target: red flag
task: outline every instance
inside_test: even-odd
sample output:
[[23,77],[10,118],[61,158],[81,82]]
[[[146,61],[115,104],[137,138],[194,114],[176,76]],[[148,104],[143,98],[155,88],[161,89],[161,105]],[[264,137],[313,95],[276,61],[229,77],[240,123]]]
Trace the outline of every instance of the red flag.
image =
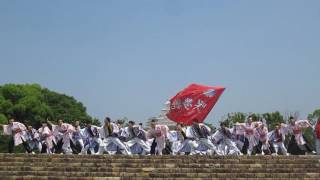
[[196,119],[200,123],[202,123],[210,112],[216,103],[223,92],[224,92],[225,88],[223,87],[213,86],[215,87],[192,84],[180,92],[170,100],[170,109],[166,116],[173,121],[187,125],[191,125],[192,121]]

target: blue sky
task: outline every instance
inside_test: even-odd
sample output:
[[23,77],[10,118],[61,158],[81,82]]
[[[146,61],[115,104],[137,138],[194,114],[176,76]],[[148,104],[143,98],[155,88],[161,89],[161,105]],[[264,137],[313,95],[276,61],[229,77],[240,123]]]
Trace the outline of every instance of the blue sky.
[[320,1],[283,0],[257,1],[215,1],[167,0],[149,1],[131,0],[61,1],[28,1],[0,0],[0,84],[11,83],[38,83],[50,89],[71,95],[84,103],[87,107],[89,114],[100,119],[107,115],[113,118],[127,117],[137,121],[145,121],[148,117],[158,115],[165,101],[190,83],[225,86],[227,89],[208,118],[208,122],[217,123],[227,112],[268,112],[278,110],[285,113],[299,111],[302,118],[319,107],[320,91],[319,75],[320,59]]

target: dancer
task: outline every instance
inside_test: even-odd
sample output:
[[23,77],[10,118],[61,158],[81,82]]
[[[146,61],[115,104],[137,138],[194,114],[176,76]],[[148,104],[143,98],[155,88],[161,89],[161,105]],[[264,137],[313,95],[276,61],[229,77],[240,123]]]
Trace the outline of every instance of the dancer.
[[182,125],[184,124],[177,123],[175,131],[170,131],[169,134],[169,139],[172,143],[172,147],[171,147],[173,155],[180,154],[184,155],[185,154],[189,154],[191,155],[195,153],[195,149],[196,145],[192,140],[187,137],[186,132],[186,128]]
[[164,150],[166,146],[166,142],[167,136],[169,130],[168,126],[164,125],[158,125],[156,121],[157,120],[152,120],[150,124],[150,128],[147,134],[147,138],[150,139],[154,139],[155,144],[156,142],[155,149],[155,153],[157,153],[161,156],[163,154],[163,150]]
[[23,144],[23,142],[27,140],[25,139],[26,133],[26,129],[27,129],[25,125],[19,122],[15,122],[15,121],[16,120],[13,119],[9,120],[9,125],[0,125],[1,126],[3,127],[3,134],[6,135],[10,136],[10,140],[8,144],[8,149],[9,153],[13,153],[14,147],[15,146],[19,146],[17,145]]
[[224,122],[220,123],[220,129],[212,135],[212,138],[216,144],[218,144],[218,153],[220,155],[240,155],[242,154],[240,150],[238,149],[236,143],[233,141],[232,136],[233,138],[232,133],[234,131],[228,128],[227,128]]
[[271,131],[268,135],[269,138],[272,143],[273,146],[275,150],[275,155],[279,155],[279,154],[281,150],[281,153],[285,155],[289,155],[287,151],[287,149],[284,144],[285,138],[285,131],[286,131],[284,126],[280,124],[275,127],[275,130]]
[[34,154],[35,153],[34,150],[41,152],[42,148],[40,137],[40,136],[37,130],[32,127],[33,126],[28,126],[27,129],[25,139],[24,146],[27,152],[30,153]]
[[42,153],[52,154],[53,152],[54,144],[55,140],[52,132],[49,128],[47,124],[48,123],[42,123],[42,127],[38,129],[39,134],[42,146],[41,154]]
[[62,142],[62,148],[61,146],[62,153],[67,154],[72,154],[72,151],[70,146],[70,142],[72,138],[72,133],[75,132],[75,128],[70,124],[62,122],[64,121],[62,120],[58,120],[58,125],[54,125],[52,122],[48,121],[48,123],[52,126],[53,134],[55,137],[57,143],[60,142]]
[[146,139],[146,133],[141,127],[137,125],[136,126],[134,121],[129,121],[128,126],[129,127],[126,127],[123,134],[126,139],[127,142],[125,143],[130,149],[132,154],[140,154],[145,155],[150,153],[150,144],[147,144]]
[[210,136],[211,130],[209,127],[202,123],[199,123],[197,119],[195,119],[191,122],[193,122],[192,126],[188,127],[187,132],[187,137],[195,141],[196,145],[195,153],[205,153],[211,155],[215,153],[217,153],[217,149],[215,145],[213,144],[209,138]]
[[102,153],[107,152],[110,154],[114,153],[112,149],[111,151],[108,146],[113,144],[117,146],[122,153],[126,155],[131,154],[128,149],[126,145],[122,142],[120,141],[119,136],[119,130],[118,126],[114,123],[112,123],[110,118],[108,117],[106,117],[104,123],[105,121],[104,127],[103,125],[100,129],[100,134],[101,142],[99,150],[99,154],[104,154]]
[[90,120],[89,119],[86,123],[86,126],[83,131],[83,135],[84,147],[82,150],[81,154],[86,154],[88,153],[93,154],[97,154],[99,150],[101,142],[100,135],[99,136],[100,127],[98,127],[94,125],[92,125]]

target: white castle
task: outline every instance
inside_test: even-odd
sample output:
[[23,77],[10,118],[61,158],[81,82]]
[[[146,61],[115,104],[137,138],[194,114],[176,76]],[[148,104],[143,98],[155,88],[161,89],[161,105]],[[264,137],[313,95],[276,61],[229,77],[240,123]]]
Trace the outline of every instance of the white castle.
[[170,103],[168,100],[165,104],[166,106],[163,110],[162,108],[160,115],[156,117],[152,117],[148,119],[147,125],[149,126],[151,121],[152,120],[156,120],[158,124],[160,124],[167,125],[171,131],[172,130],[175,129],[177,123],[169,119],[168,118],[166,115],[168,112],[170,108]]

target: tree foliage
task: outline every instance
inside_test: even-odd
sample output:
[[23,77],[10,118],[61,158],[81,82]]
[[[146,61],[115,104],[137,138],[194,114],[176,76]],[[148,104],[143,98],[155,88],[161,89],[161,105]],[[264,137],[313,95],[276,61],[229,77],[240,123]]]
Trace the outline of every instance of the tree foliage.
[[312,113],[308,115],[308,119],[314,124],[316,124],[317,119],[320,118],[320,109],[315,110],[313,113]]
[[287,121],[284,118],[284,117],[280,112],[276,111],[277,112],[266,113],[262,114],[262,116],[266,121],[269,129],[275,129],[276,126],[282,123],[284,123]]
[[283,118],[285,117],[279,112],[277,111],[275,112],[265,113],[261,114],[255,113],[241,113],[243,112],[228,113],[224,118],[223,122],[225,122],[227,126],[232,127],[234,124],[239,123],[244,123],[249,115],[252,116],[254,122],[255,121],[259,121],[263,119],[265,119],[269,128],[270,129],[274,129],[276,125],[281,124],[279,123],[284,123],[287,121]]
[[49,119],[54,122],[60,119],[64,120],[66,122],[71,123],[77,120],[79,120],[82,124],[86,121],[90,121],[94,124],[99,125],[100,122],[96,119],[93,119],[87,114],[86,109],[83,104],[72,97],[52,91],[46,88],[42,88],[40,85],[36,84],[7,84],[0,87],[0,123],[2,124],[6,123],[9,119],[13,118],[17,121],[21,122],[25,124],[34,126],[35,127],[39,127],[41,123]]
[[232,127],[235,123],[239,122],[237,123],[244,123],[246,119],[247,115],[248,114],[240,112],[236,112],[234,113],[229,113],[225,116],[223,121],[226,125],[227,126]]

